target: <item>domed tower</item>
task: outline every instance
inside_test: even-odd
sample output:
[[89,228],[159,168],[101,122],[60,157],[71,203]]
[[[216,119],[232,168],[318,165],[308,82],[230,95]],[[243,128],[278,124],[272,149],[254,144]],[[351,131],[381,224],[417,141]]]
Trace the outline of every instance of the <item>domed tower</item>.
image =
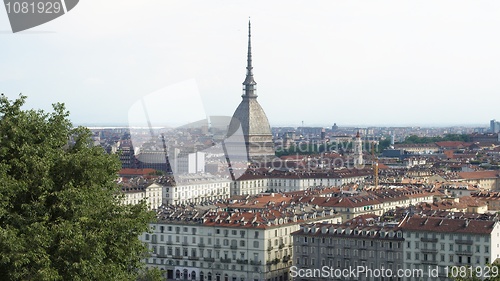
[[253,76],[252,58],[251,49],[251,27],[249,21],[248,48],[246,74],[246,78],[243,83],[243,93],[241,102],[235,111],[229,126],[228,136],[232,135],[241,127],[241,131],[244,137],[245,147],[248,162],[258,162],[269,161],[275,157],[274,145],[271,131],[268,119],[264,111],[257,100],[256,87],[256,83]]

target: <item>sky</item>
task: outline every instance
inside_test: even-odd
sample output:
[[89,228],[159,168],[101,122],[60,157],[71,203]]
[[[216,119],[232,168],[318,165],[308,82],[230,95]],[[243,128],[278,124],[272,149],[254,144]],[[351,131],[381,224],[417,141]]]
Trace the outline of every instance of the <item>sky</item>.
[[158,125],[163,115],[166,123],[181,124],[212,115],[231,116],[241,100],[246,63],[248,19],[251,18],[253,64],[259,102],[265,111],[272,126],[349,126],[387,126],[488,125],[490,119],[499,119],[500,89],[500,1],[334,1],[328,0],[306,1],[252,1],[226,0],[195,1],[145,0],[141,1],[117,0],[83,0],[66,14],[50,22],[19,33],[12,33],[5,8],[0,10],[0,91],[13,100],[21,93],[28,96],[27,107],[48,110],[55,101],[65,103],[74,124],[99,125],[130,124],[139,105],[149,107]]

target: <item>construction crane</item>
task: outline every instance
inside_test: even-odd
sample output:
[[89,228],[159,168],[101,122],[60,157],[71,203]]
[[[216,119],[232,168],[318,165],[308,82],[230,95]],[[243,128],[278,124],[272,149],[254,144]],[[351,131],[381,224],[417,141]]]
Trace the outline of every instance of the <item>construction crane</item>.
[[373,165],[374,181],[374,185],[376,189],[378,186],[379,175],[378,174],[378,157],[375,156],[375,142],[372,142],[372,156],[373,162],[372,167]]

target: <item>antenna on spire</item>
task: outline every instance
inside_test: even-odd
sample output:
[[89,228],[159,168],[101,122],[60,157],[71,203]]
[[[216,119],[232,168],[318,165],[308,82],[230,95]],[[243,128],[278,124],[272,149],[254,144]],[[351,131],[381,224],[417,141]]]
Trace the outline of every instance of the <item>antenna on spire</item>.
[[245,95],[248,96],[256,96],[254,92],[256,83],[253,77],[252,55],[251,50],[251,25],[250,18],[249,16],[248,29],[248,46],[247,57],[246,78],[244,82],[243,83],[245,90]]
[[251,75],[253,76],[252,58],[251,49],[251,24],[250,19],[249,17],[248,30],[248,44],[247,63],[247,75]]

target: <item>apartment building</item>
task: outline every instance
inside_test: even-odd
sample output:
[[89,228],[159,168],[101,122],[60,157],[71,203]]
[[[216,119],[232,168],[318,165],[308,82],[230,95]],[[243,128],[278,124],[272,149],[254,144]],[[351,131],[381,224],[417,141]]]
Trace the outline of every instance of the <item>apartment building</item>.
[[273,281],[284,281],[289,280],[289,269],[292,263],[293,254],[290,234],[299,229],[299,224],[306,223],[322,222],[329,223],[340,223],[340,218],[331,210],[309,208],[302,211],[296,211],[291,208],[239,212],[235,211],[230,213],[214,206],[188,207],[162,206],[158,211],[158,221],[150,225],[150,232],[140,236],[141,241],[147,243],[152,255],[146,261],[148,267],[156,267],[164,272],[164,277],[169,280],[230,281],[260,281],[264,280]]
[[370,176],[372,172],[367,170],[346,169],[327,172],[303,171],[295,171],[291,172],[275,170],[260,169],[258,170],[249,170],[234,182],[231,191],[231,195],[253,195],[268,191],[281,192],[301,191],[312,187],[327,186],[334,186],[338,187],[347,184],[364,182],[366,177]]
[[146,200],[149,210],[157,209],[162,203],[163,199],[163,186],[156,183],[150,183],[146,181],[143,183],[132,183],[128,185],[124,185],[121,189],[124,195],[122,203],[127,204],[138,204],[142,200]]
[[292,234],[294,246],[294,260],[291,269],[293,280],[350,280],[345,275],[331,276],[323,274],[326,266],[328,272],[360,267],[374,270],[383,268],[395,274],[392,279],[385,279],[368,274],[356,276],[353,280],[398,280],[451,281],[452,270],[469,267],[486,270],[485,266],[500,259],[500,228],[497,215],[449,212],[435,212],[413,213],[410,208],[393,222],[385,222],[379,217],[372,215],[359,216],[342,224],[330,224],[326,223],[303,224],[300,229]]
[[372,214],[380,216],[384,213],[397,207],[407,207],[411,205],[415,205],[423,202],[432,203],[434,195],[431,193],[415,188],[400,187],[395,189],[389,188],[384,188],[373,191],[370,191],[360,195],[339,197],[317,197],[309,196],[303,197],[298,201],[301,203],[313,204],[319,206],[332,208],[342,216],[343,221],[349,220],[359,215]]
[[199,173],[197,174],[193,174],[179,175],[175,177],[175,185],[170,182],[164,186],[164,198],[163,203],[168,204],[183,204],[198,203],[206,201],[210,201],[226,199],[230,197],[231,180],[209,174],[203,174]]
[[[294,256],[292,272],[292,277],[297,280],[380,280],[367,274],[361,274],[354,276],[339,273],[344,269],[356,269],[360,266],[373,270],[378,269],[386,269],[395,272],[404,268],[403,247],[404,240],[402,230],[395,224],[357,224],[352,221],[342,224],[329,224],[321,223],[302,225],[300,229],[292,234],[294,245]],[[323,269],[323,274],[317,271]],[[297,274],[301,271],[305,274]],[[332,277],[332,272],[336,272]],[[294,277],[293,272],[297,273]]]
[[424,280],[451,280],[446,278],[446,270],[453,266],[478,266],[482,267],[497,260],[500,256],[500,226],[497,219],[479,219],[457,218],[424,217],[412,216],[403,220],[399,227],[403,230],[404,244],[404,257],[405,267],[409,269],[422,269],[426,271],[430,268],[438,268],[439,277],[423,279]]

